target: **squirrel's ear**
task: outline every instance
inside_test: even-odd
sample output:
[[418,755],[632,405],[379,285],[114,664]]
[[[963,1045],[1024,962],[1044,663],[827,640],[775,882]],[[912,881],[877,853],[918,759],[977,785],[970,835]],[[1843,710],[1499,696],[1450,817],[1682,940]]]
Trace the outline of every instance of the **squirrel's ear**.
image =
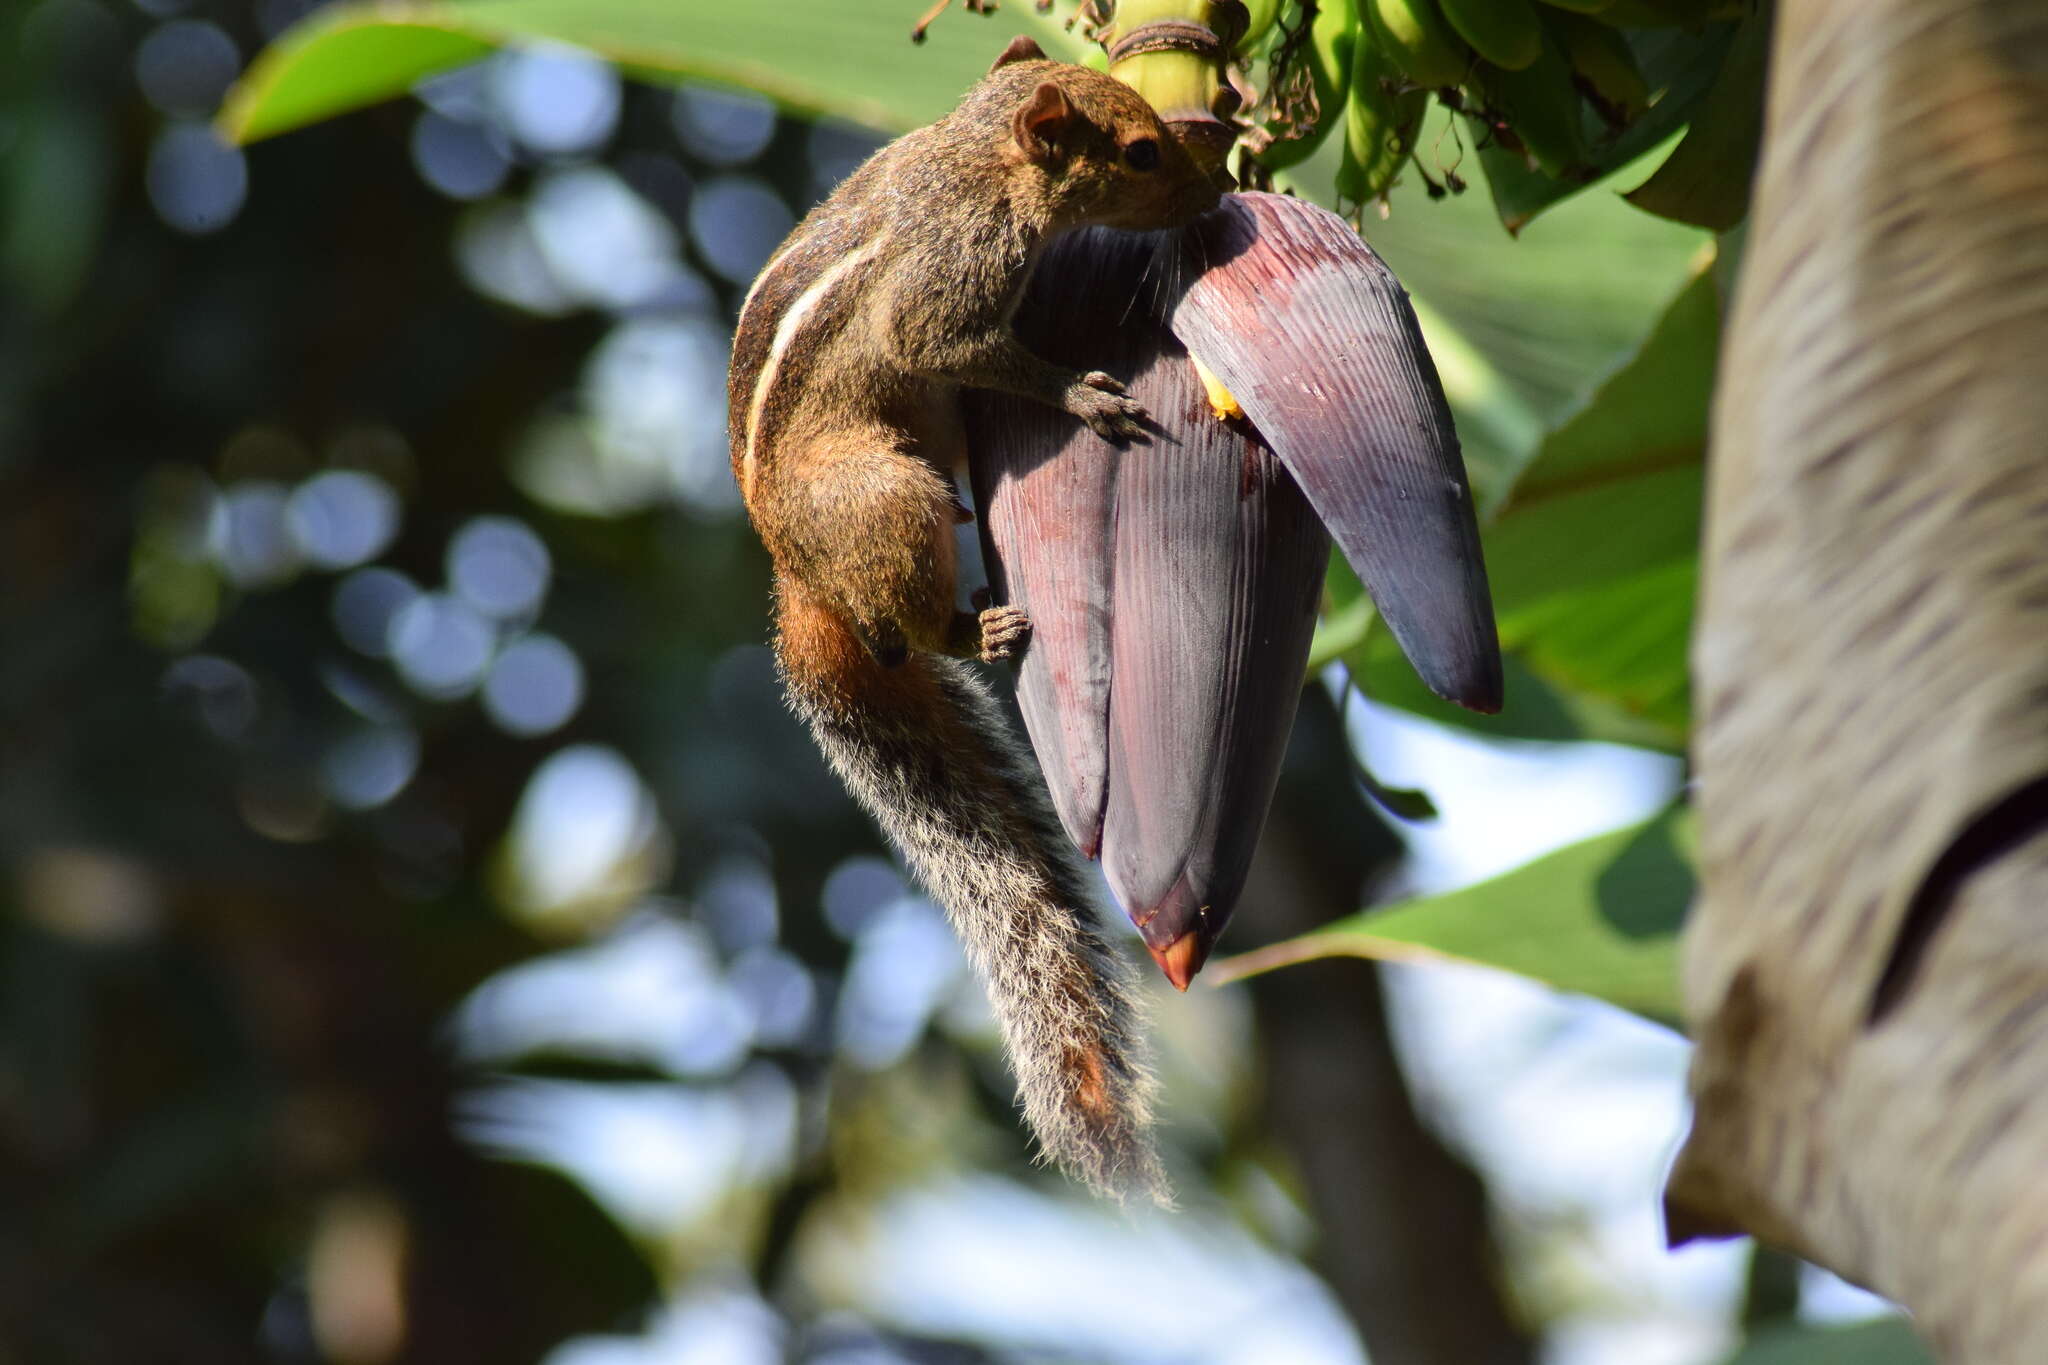
[[1017,145],[1033,161],[1049,160],[1074,113],[1062,89],[1055,83],[1048,81],[1040,84],[1017,110],[1013,120],[1013,132]]
[[1020,61],[1045,59],[1045,54],[1036,42],[1028,36],[1019,35],[1011,40],[989,69],[989,75],[1006,65]]

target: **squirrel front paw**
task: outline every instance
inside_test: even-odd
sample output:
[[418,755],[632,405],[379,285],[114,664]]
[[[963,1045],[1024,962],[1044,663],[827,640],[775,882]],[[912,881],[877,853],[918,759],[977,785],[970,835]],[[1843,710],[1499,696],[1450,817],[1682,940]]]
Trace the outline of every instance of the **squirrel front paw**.
[[984,662],[995,663],[1015,657],[1027,642],[1031,631],[1030,621],[1025,612],[1014,606],[985,608],[979,612],[980,640],[979,658]]
[[1066,391],[1064,405],[1067,411],[1081,418],[1098,435],[1113,442],[1140,435],[1147,415],[1142,405],[1125,395],[1125,386],[1104,371],[1087,372]]

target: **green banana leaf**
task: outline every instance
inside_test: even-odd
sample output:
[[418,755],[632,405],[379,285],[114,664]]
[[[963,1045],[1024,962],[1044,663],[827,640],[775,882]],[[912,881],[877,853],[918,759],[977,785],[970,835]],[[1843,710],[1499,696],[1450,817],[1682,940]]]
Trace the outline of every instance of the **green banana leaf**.
[[666,80],[689,78],[750,86],[796,112],[834,115],[896,132],[931,121],[947,111],[1017,32],[1030,32],[1050,54],[1077,61],[1083,45],[1029,5],[1006,6],[993,23],[956,11],[933,25],[927,42],[914,46],[908,35],[917,7],[897,0],[835,0],[830,4],[762,4],[743,6],[711,0],[381,0],[325,9],[291,29],[254,61],[223,107],[220,126],[231,140],[250,142],[406,93],[419,80],[509,45],[543,42],[572,44],[607,58],[636,76]]
[[1672,219],[1722,231],[1732,229],[1747,216],[1750,186],[1762,136],[1765,80],[1773,12],[1766,6],[1741,23],[1720,73],[1694,115],[1688,133],[1649,180],[1625,196],[1635,207]]
[[1568,692],[1603,697],[1682,742],[1690,721],[1687,651],[1696,590],[1706,442],[1721,311],[1711,272],[1703,269],[1673,303],[1634,361],[1616,373],[1579,414],[1552,433],[1492,522],[1487,555],[1500,595],[1503,638],[1536,672]]
[[[1697,35],[1672,27],[1631,32],[1628,39],[1651,90],[1663,92],[1649,110],[1620,135],[1609,140],[1593,112],[1582,105],[1579,111],[1585,140],[1591,149],[1590,168],[1596,177],[1627,180],[1626,170],[1633,162],[1657,151],[1692,120],[1703,107],[1721,73],[1738,25],[1716,22]],[[1522,158],[1495,145],[1485,145],[1479,157],[1499,221],[1511,233],[1519,233],[1542,213],[1589,188],[1587,181],[1556,178],[1528,167]],[[1752,86],[1760,93],[1759,73],[1751,73]],[[1560,98],[1575,97],[1576,92],[1559,91]]]
[[1676,967],[1676,940],[1693,887],[1693,840],[1690,818],[1680,806],[1648,821],[1577,843],[1474,886],[1349,916],[1296,938],[1211,964],[1206,977],[1219,983],[1316,958],[1347,955],[1392,961],[1456,961],[1495,967],[1603,1000],[1674,1028],[1680,1015]]

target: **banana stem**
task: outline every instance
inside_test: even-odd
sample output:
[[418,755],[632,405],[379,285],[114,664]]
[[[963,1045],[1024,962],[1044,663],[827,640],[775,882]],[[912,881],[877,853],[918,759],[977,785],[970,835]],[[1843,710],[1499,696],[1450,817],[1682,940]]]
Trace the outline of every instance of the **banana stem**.
[[1110,56],[1110,74],[1130,85],[1148,100],[1201,165],[1220,176],[1237,129],[1225,120],[1241,100],[1224,71],[1249,20],[1243,0],[1118,0],[1112,26],[1101,35]]

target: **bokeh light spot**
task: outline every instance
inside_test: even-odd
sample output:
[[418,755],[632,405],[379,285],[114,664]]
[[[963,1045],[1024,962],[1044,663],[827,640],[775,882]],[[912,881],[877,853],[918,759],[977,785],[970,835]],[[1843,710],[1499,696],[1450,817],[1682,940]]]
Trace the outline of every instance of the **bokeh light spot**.
[[559,931],[584,930],[617,917],[666,871],[667,837],[651,797],[633,767],[612,748],[595,745],[573,745],[551,756],[536,769],[517,805],[509,834],[503,898],[528,924]]
[[764,946],[747,951],[734,960],[728,972],[728,986],[751,1014],[756,1042],[763,1047],[788,1047],[800,1043],[809,1031],[818,993],[810,971],[796,957],[778,948]]
[[617,121],[621,100],[620,78],[611,64],[567,47],[538,47],[501,54],[492,67],[492,85],[500,114],[512,135],[522,144],[541,154],[566,155],[592,150],[609,137]]
[[160,869],[114,848],[46,844],[15,855],[9,910],[42,930],[85,945],[132,947],[154,936],[163,918],[163,893],[159,883]]
[[340,636],[353,650],[380,659],[389,655],[393,620],[422,593],[420,588],[405,575],[387,568],[368,568],[351,573],[338,584],[331,603],[331,617]]
[[729,857],[721,860],[704,878],[698,893],[701,916],[714,934],[722,950],[729,955],[776,941],[779,920],[774,883],[765,866],[753,858]]
[[345,656],[329,654],[316,665],[316,671],[330,694],[340,703],[358,716],[379,725],[395,725],[403,722],[410,712],[409,700]]
[[[746,1289],[702,1288],[709,1276],[701,1273],[691,1278],[688,1297],[660,1309],[643,1336],[582,1336],[561,1344],[545,1358],[541,1365],[778,1365],[800,1358],[808,1365],[826,1365],[825,1357],[817,1353],[808,1339],[801,1357],[790,1351],[787,1329],[774,1309]],[[893,1351],[855,1361],[834,1360],[829,1365],[915,1365],[911,1357]]]
[[558,510],[587,515],[610,516],[634,509],[649,500],[642,480],[625,489],[616,488],[584,417],[560,413],[542,413],[528,427],[511,455],[509,474],[518,487],[537,502]]
[[491,623],[462,599],[446,594],[425,594],[404,605],[390,621],[389,652],[404,679],[422,695],[444,700],[462,696],[477,686],[489,665],[497,636]]
[[732,478],[726,435],[724,382],[729,355],[727,330],[705,317],[637,320],[617,326],[590,357],[583,388],[593,416],[597,476],[617,505],[630,507],[672,495],[708,515],[727,516],[738,508],[738,494]]
[[160,25],[143,39],[135,58],[136,76],[146,98],[162,112],[177,115],[207,116],[214,112],[240,68],[240,54],[233,40],[221,27],[203,20],[181,19]]
[[247,163],[241,151],[222,142],[211,127],[203,123],[173,123],[162,128],[151,150],[146,175],[148,194],[160,217],[172,228],[197,236],[217,231],[231,223],[245,203],[248,187]]
[[687,224],[689,203],[695,191],[695,178],[675,155],[647,151],[629,151],[620,156],[616,165],[619,176],[635,194],[659,210],[678,230]]
[[236,791],[236,807],[247,825],[262,836],[281,842],[298,843],[319,839],[326,831],[329,813],[326,799],[305,773],[286,768],[265,768],[246,773]]
[[420,102],[437,113],[457,122],[472,124],[498,124],[497,98],[494,92],[494,80],[500,57],[485,58],[424,78],[414,86],[413,93]]
[[878,1070],[897,1061],[921,1036],[934,1010],[964,973],[965,965],[959,945],[937,910],[926,901],[906,898],[895,902],[866,926],[856,941],[840,994],[837,1023],[839,1051],[858,1065]]
[[543,734],[562,726],[580,707],[584,694],[584,671],[576,655],[562,642],[550,636],[534,634],[514,642],[500,653],[485,682],[482,695],[484,707],[495,723],[510,734],[527,737]]
[[451,540],[447,555],[447,571],[452,588],[469,604],[484,614],[501,619],[529,616],[539,610],[551,577],[550,557],[543,541],[525,524],[509,517],[486,516],[472,519]]
[[672,121],[679,140],[692,155],[711,164],[729,166],[749,162],[764,150],[775,132],[776,115],[773,103],[764,96],[730,88],[688,85],[677,92],[672,108]]
[[220,501],[213,529],[212,548],[216,559],[233,582],[244,587],[274,586],[290,579],[300,567],[299,554],[285,523],[289,495],[282,485],[266,480],[249,480],[230,487]]
[[643,199],[611,170],[594,166],[579,166],[548,174],[537,183],[528,212],[534,241],[556,279],[570,292],[597,306],[613,309],[695,306],[706,302],[706,289],[679,262],[677,236],[667,216]]
[[322,781],[327,794],[341,807],[367,811],[387,802],[403,790],[417,769],[420,753],[418,736],[407,726],[383,726],[362,728],[331,746],[322,763]]
[[724,176],[702,184],[690,206],[691,240],[708,265],[722,277],[738,285],[750,282],[796,221],[789,207],[767,184],[751,176]]
[[822,890],[822,911],[827,922],[843,939],[854,940],[885,908],[910,894],[907,885],[895,866],[880,857],[860,856],[841,861],[829,875]]
[[507,151],[488,129],[427,109],[415,121],[411,139],[411,151],[415,167],[424,181],[443,194],[458,200],[475,200],[496,192],[505,181],[511,164]]
[[[731,1189],[776,1177],[788,1169],[796,1140],[797,1100],[793,1086],[778,1068],[762,1063],[722,1086],[514,1079],[471,1092],[457,1108],[457,1128],[476,1145],[515,1159],[556,1166],[575,1177],[627,1228],[646,1238],[673,1237],[680,1226],[730,1207]],[[665,1354],[660,1359],[733,1365],[761,1358],[720,1352],[712,1354]]]
[[726,983],[706,934],[697,926],[664,912],[640,909],[589,947],[555,953],[502,970],[473,992],[456,1016],[456,1036],[463,1058],[473,1064],[502,1065],[536,1053],[558,1053],[651,1065],[681,1076],[729,1075],[746,1058],[751,1044],[753,1011]]
[[459,226],[456,247],[457,261],[468,284],[486,296],[547,317],[567,312],[575,302],[541,251],[524,207],[510,202],[494,202],[480,207]]
[[233,741],[245,736],[258,713],[258,696],[255,681],[245,669],[230,660],[212,655],[192,654],[175,661],[167,667],[160,682],[166,698],[190,704],[206,729],[222,741]]
[[378,477],[353,470],[335,470],[322,473],[300,485],[289,497],[286,512],[288,529],[298,550],[309,563],[328,569],[351,568],[381,554],[397,533],[399,518],[399,500],[393,490]]

